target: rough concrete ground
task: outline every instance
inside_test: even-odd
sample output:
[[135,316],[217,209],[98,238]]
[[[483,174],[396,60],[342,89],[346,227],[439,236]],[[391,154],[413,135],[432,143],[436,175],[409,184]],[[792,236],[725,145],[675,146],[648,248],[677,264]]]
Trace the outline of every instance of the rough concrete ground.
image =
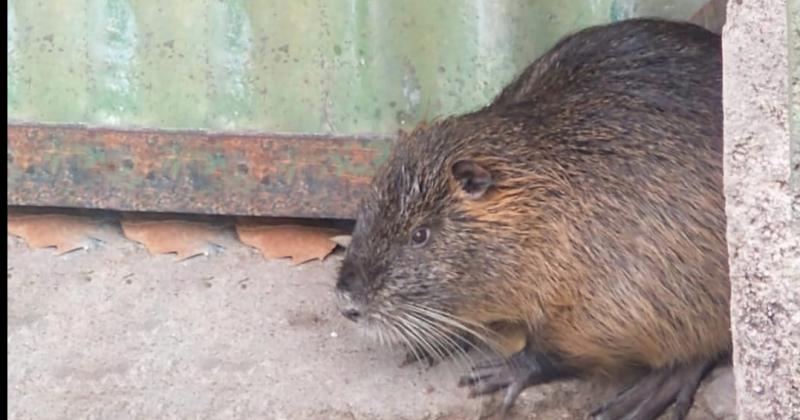
[[[331,289],[339,256],[291,268],[285,261],[266,261],[255,251],[232,240],[221,254],[175,262],[173,256],[150,256],[144,248],[119,236],[97,249],[56,256],[53,250],[30,250],[20,239],[8,237],[8,416],[12,419],[461,419],[475,418],[482,408],[479,400],[466,400],[464,391],[454,385],[461,370],[453,363],[442,363],[428,370],[417,366],[398,368],[403,352],[375,346],[334,310]],[[576,380],[528,389],[520,399],[516,412],[521,419],[581,419],[587,409],[615,390]],[[729,368],[716,370],[698,397],[690,420],[732,418],[733,391]]]

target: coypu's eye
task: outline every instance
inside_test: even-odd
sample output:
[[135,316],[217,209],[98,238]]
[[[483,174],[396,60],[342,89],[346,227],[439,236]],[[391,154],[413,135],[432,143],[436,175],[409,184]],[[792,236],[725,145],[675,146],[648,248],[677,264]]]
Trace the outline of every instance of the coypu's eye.
[[415,229],[412,233],[411,238],[412,244],[416,246],[420,246],[424,245],[427,241],[429,237],[430,233],[429,229],[424,227]]

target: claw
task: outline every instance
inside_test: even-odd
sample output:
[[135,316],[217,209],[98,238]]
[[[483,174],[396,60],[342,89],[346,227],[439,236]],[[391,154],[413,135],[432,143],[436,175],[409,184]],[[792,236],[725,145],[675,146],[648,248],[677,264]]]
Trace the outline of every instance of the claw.
[[405,354],[404,358],[401,362],[398,367],[403,368],[418,363],[424,363],[428,369],[436,365],[437,362],[435,358],[426,352],[417,350],[418,351],[409,351]]
[[458,385],[459,387],[472,386],[492,376],[497,376],[501,374],[501,370],[505,365],[506,361],[499,359],[494,359],[480,363],[474,367],[471,372],[467,375],[462,376],[459,380]]
[[514,383],[507,388],[503,403],[501,407],[501,417],[506,417],[506,416],[513,406],[516,400],[526,386],[520,383]]
[[570,370],[556,362],[554,358],[533,350],[526,346],[523,350],[515,354],[508,359],[494,359],[483,362],[474,367],[471,372],[459,379],[458,387],[469,387],[468,397],[473,398],[479,396],[491,394],[505,389],[505,393],[499,414],[504,418],[510,411],[521,392],[529,386],[549,381],[569,374]]

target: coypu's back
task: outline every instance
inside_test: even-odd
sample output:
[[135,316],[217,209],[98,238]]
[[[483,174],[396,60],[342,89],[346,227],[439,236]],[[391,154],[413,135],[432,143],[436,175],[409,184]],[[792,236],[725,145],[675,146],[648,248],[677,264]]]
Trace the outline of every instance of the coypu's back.
[[[719,36],[693,24],[650,19],[633,19],[605,26],[591,27],[565,37],[531,65],[501,92],[488,108],[495,109],[526,102],[535,102],[534,107],[546,108],[571,107],[585,108],[585,105],[601,105],[606,99],[616,103],[627,98],[654,107],[662,114],[693,121],[703,121],[710,124],[702,136],[716,141],[713,146],[721,150],[722,115],[721,108],[721,40]],[[603,118],[602,108],[597,108],[591,118]],[[619,118],[613,113],[609,118]]]

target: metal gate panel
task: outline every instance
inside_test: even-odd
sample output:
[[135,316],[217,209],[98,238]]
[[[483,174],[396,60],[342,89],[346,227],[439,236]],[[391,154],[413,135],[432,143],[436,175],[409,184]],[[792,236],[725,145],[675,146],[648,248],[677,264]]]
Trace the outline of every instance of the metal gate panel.
[[410,129],[420,121],[470,111],[490,101],[504,84],[564,34],[586,26],[637,16],[659,16],[683,20],[692,15],[710,27],[719,23],[719,7],[701,0],[474,0],[410,0],[398,1],[342,0],[170,0],[66,0],[37,2],[8,0],[8,204],[91,207],[137,210],[317,217],[350,217],[375,167],[385,158],[397,129]]

